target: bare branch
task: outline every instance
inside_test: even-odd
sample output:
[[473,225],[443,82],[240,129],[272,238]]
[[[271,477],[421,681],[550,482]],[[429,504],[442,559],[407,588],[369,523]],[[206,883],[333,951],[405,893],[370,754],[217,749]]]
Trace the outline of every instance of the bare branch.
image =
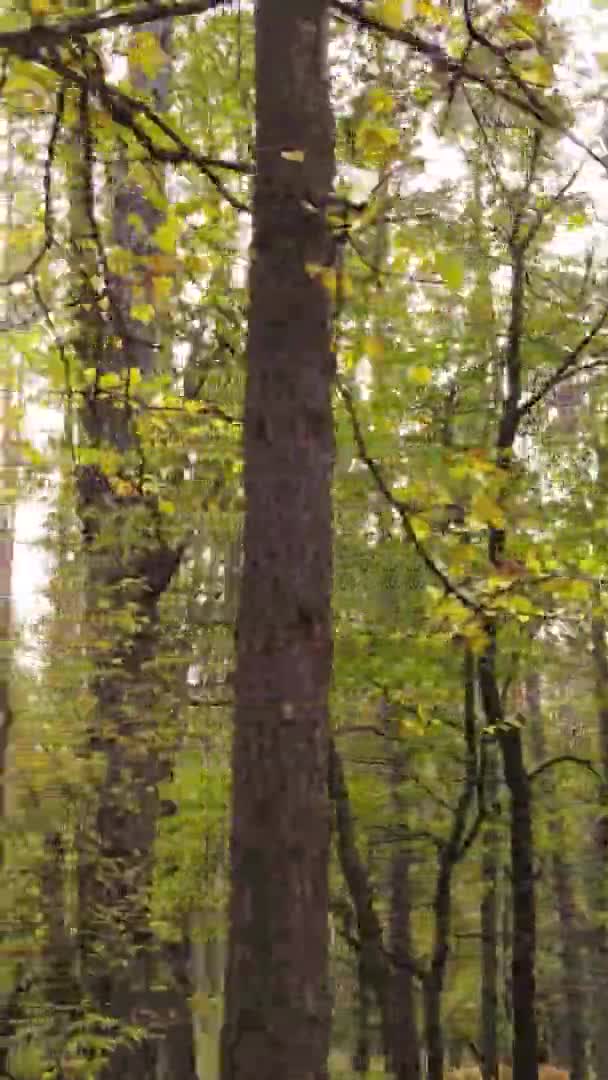
[[533,118],[539,123],[562,135],[584,152],[588,157],[606,169],[607,164],[602,155],[597,153],[571,130],[556,111],[527,83],[514,71],[506,51],[501,52],[499,47],[488,41],[489,46],[502,62],[505,72],[504,77],[507,85],[469,66],[463,60],[452,57],[439,46],[404,27],[394,28],[364,12],[357,6],[344,0],[331,0],[331,8],[343,17],[364,29],[372,31],[404,44],[420,55],[430,60],[436,70],[458,78],[463,81],[482,87],[494,96]]
[[562,754],[546,760],[529,772],[528,777],[530,781],[534,780],[545,771],[561,763],[572,763],[591,772],[601,784],[603,781],[601,775],[591,760],[583,758],[570,754]]
[[53,205],[52,194],[52,176],[56,150],[64,116],[65,98],[63,86],[57,93],[55,114],[46,153],[43,182],[44,200],[44,238],[41,246],[25,268],[12,274],[0,281],[0,286],[7,287],[30,278],[35,272],[42,261],[53,245],[55,240],[54,233]]
[[[518,411],[518,420],[529,414],[554,388],[566,379],[575,376],[581,369],[577,367],[577,363],[603,328],[608,320],[608,304],[606,304],[587,333],[583,336],[575,347],[566,353],[561,363],[536,391],[532,392],[521,404]],[[601,360],[592,365],[586,365],[584,370],[589,370],[593,367],[600,366],[605,361]]]
[[169,4],[159,2],[146,4],[132,9],[107,14],[93,13],[55,22],[47,21],[22,30],[6,31],[0,33],[0,49],[17,54],[31,57],[39,48],[56,45],[76,36],[84,36],[125,26],[133,27],[164,19],[181,17],[205,13],[220,6],[222,0],[184,0],[184,2]]
[[468,609],[479,615],[483,615],[483,611],[473,598],[462,592],[449,578],[428,552],[417,536],[411,521],[411,508],[395,496],[378,462],[369,454],[351,391],[342,379],[338,378],[338,388],[350,419],[359,459],[367,468],[374,481],[376,488],[390,507],[395,511],[400,520],[404,534],[411,543],[429,571],[439,580],[446,594],[454,596]]

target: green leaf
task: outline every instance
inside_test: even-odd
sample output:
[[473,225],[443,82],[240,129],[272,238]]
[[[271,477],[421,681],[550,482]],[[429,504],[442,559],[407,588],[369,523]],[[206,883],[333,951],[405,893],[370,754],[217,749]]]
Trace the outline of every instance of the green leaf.
[[153,242],[156,244],[160,251],[166,254],[171,254],[175,251],[177,240],[181,230],[181,224],[175,215],[169,215],[165,221],[153,232]]
[[444,252],[437,252],[434,259],[434,266],[436,271],[443,279],[446,285],[453,291],[458,291],[463,287],[465,276],[464,258],[454,253]]

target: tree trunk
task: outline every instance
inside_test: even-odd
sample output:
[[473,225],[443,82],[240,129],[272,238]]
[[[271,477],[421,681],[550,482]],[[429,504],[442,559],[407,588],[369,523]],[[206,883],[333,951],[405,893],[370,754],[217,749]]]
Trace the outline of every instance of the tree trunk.
[[[15,518],[15,498],[4,494],[0,498],[0,828],[4,828],[8,805],[8,771],[9,741],[12,718],[11,698],[13,617],[12,612],[12,588]],[[10,469],[15,464],[10,427],[10,413],[18,381],[14,364],[8,362],[2,374],[3,385],[0,389],[0,480],[9,491],[16,485]],[[5,164],[4,187],[7,196],[5,216],[6,237],[10,236],[13,216],[13,204],[15,185],[12,123],[9,115],[3,152]],[[4,277],[8,276],[10,253],[6,240],[1,255]],[[0,869],[4,861],[4,843],[0,839]]]
[[[359,962],[363,966],[365,982],[373,989],[379,1011],[386,1071],[390,1073],[392,1061],[400,1059],[399,1051],[392,1048],[395,1028],[391,1021],[391,991],[393,968],[399,965],[385,951],[381,924],[376,910],[368,873],[358,852],[348,790],[340,757],[332,739],[330,743],[329,776],[329,788],[335,811],[337,849],[341,869],[354,909],[358,936]],[[415,1021],[401,1012],[401,1021],[417,1040]],[[401,959],[412,975],[418,974],[414,959],[403,955]],[[413,1080],[421,1074],[417,1071],[403,1076],[403,1080]],[[410,1059],[411,1068],[419,1070],[419,1061],[413,1062],[413,1053]],[[403,1036],[398,1033],[400,1043]]]
[[352,1061],[352,1068],[354,1073],[366,1076],[369,1071],[371,1063],[370,1032],[370,1017],[372,998],[364,957],[360,952],[358,959],[357,970],[357,1014],[356,1043]]
[[[437,875],[433,901],[434,928],[430,966],[423,979],[423,991],[428,1074],[429,1080],[443,1080],[445,1050],[442,1017],[442,1001],[450,944],[452,913],[452,887],[455,868],[466,852],[477,832],[475,827],[467,834],[468,817],[474,802],[479,782],[477,751],[475,703],[475,666],[472,652],[466,648],[463,667],[464,705],[463,729],[466,754],[466,771],[461,792],[453,812],[453,818],[449,835],[439,850]],[[477,824],[481,823],[484,809],[479,805]]]
[[600,793],[600,812],[594,827],[593,838],[595,864],[592,876],[594,930],[591,969],[591,981],[593,1008],[593,1065],[597,1077],[608,1076],[608,1026],[605,1015],[605,1004],[608,999],[608,930],[606,924],[608,913],[608,890],[606,884],[606,870],[608,855],[608,653],[606,647],[606,625],[602,615],[595,615],[592,619],[591,633],[595,676],[595,690],[598,724],[598,738],[602,783]]
[[[159,725],[163,696],[163,677],[153,667],[160,648],[158,604],[178,567],[182,552],[167,538],[155,496],[146,493],[141,482],[141,452],[128,398],[132,371],[149,378],[158,369],[159,322],[138,320],[131,309],[135,299],[133,277],[111,272],[100,258],[94,171],[98,153],[90,115],[88,93],[83,88],[74,103],[77,117],[69,161],[72,264],[80,323],[76,349],[82,368],[95,370],[95,379],[80,409],[81,441],[92,454],[92,461],[77,466],[77,489],[87,568],[87,628],[96,714],[91,726],[90,752],[103,763],[104,774],[88,830],[79,835],[79,940],[83,988],[96,1012],[110,1021],[98,1034],[109,1035],[102,1080],[168,1075],[190,1080],[196,1077],[192,1024],[183,970],[176,970],[149,927],[148,896],[152,881],[154,840],[160,810],[159,785],[171,772],[171,755],[166,734]],[[121,154],[112,164],[112,242],[142,267],[158,255],[153,234],[164,219],[163,210],[128,178],[128,162]],[[130,73],[135,87],[151,96],[158,110],[165,105],[169,64],[169,24],[160,21],[144,28],[155,36],[165,61],[150,80],[137,68]],[[92,283],[99,274],[103,278],[109,307],[104,315]],[[99,393],[100,380],[106,375],[116,379],[119,392]],[[150,175],[150,184],[162,184],[162,177]],[[128,1029],[141,1029],[135,1039]]]
[[245,491],[244,564],[237,633],[228,958],[221,1060],[221,1080],[322,1080],[326,1079],[330,1018],[328,976],[328,872],[330,819],[328,795],[328,698],[331,669],[332,516],[331,487],[334,447],[331,395],[335,365],[331,340],[330,297],[314,268],[331,261],[331,241],[325,211],[334,175],[334,135],[327,74],[328,1],[320,0],[259,0],[255,15],[257,118],[253,248],[250,285],[251,299],[245,415]]
[[495,626],[487,625],[489,643],[479,663],[479,682],[484,711],[488,725],[495,728],[501,753],[505,780],[510,796],[510,830],[513,932],[512,938],[513,1056],[514,1080],[538,1080],[538,1042],[535,1009],[536,984],[535,971],[536,943],[536,910],[534,880],[531,788],[523,757],[523,747],[520,728],[505,722],[496,676],[495,657]]
[[498,875],[499,835],[492,818],[497,797],[497,776],[495,747],[487,742],[484,748],[486,757],[485,768],[485,786],[484,797],[490,820],[483,836],[482,869],[482,896],[480,916],[481,930],[481,1007],[480,1011],[481,1025],[480,1039],[481,1051],[481,1067],[483,1080],[496,1080],[498,1073],[498,1048],[497,1027],[498,1005]]
[[406,840],[400,837],[406,824],[403,820],[405,809],[400,789],[405,777],[403,751],[398,745],[394,753],[392,773],[392,800],[397,836],[390,866],[390,922],[389,947],[395,966],[390,979],[388,1004],[391,1035],[391,1067],[396,1080],[420,1080],[420,1048],[417,1030],[411,916],[410,856]]
[[[586,1053],[585,1000],[585,976],[583,959],[580,947],[579,920],[571,867],[564,855],[565,841],[562,818],[557,804],[555,786],[549,773],[545,782],[547,793],[550,832],[553,844],[551,863],[554,895],[560,927],[563,999],[564,1008],[560,1009],[559,1022],[566,1027],[565,1040],[568,1050],[570,1080],[586,1080],[588,1073]],[[540,678],[536,673],[526,679],[526,702],[533,750],[537,763],[545,760],[547,755],[541,711],[541,695]]]
[[221,1013],[224,967],[224,942],[211,937],[204,911],[191,916],[190,920],[192,947],[193,980],[198,999],[203,1002],[203,1011],[196,1018],[197,1041],[199,1073],[203,1080],[217,1080],[219,1073],[219,1051],[221,1031]]

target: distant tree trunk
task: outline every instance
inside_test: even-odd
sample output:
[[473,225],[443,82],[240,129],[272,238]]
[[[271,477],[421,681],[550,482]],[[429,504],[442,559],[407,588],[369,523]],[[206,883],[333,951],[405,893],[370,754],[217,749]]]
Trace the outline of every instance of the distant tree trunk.
[[501,976],[503,1008],[505,1018],[509,1026],[512,1027],[513,1019],[512,994],[512,966],[511,962],[512,950],[512,905],[510,867],[505,864],[502,868],[501,912]]
[[[562,820],[556,798],[555,786],[549,772],[545,781],[547,795],[550,831],[553,843],[551,863],[554,894],[560,928],[563,999],[563,1006],[559,1011],[559,1023],[566,1028],[565,1042],[568,1048],[568,1058],[571,1080],[586,1080],[588,1073],[586,1047],[585,1006],[585,975],[583,959],[580,947],[579,920],[572,871],[565,855],[565,840]],[[546,759],[547,755],[541,710],[541,688],[539,674],[531,674],[525,679],[526,703],[532,744],[535,758],[539,762]]]
[[334,132],[327,73],[328,0],[259,0],[255,13],[257,114],[253,254],[250,275],[251,299],[245,415],[245,490],[244,563],[237,633],[228,958],[221,1057],[221,1080],[326,1080],[330,1015],[328,979],[328,874],[330,815],[327,787],[329,731],[328,698],[331,670],[332,514],[331,491],[334,445],[331,397],[335,366],[331,339],[330,298],[324,284],[310,268],[331,261],[331,239],[325,212],[334,177]]
[[592,881],[594,930],[592,935],[593,945],[591,961],[591,985],[593,1009],[593,1065],[597,1077],[608,1076],[608,1026],[605,1013],[605,1004],[608,999],[608,931],[606,923],[608,916],[608,888],[606,884],[608,857],[608,653],[606,645],[606,625],[603,616],[595,615],[592,619],[591,631],[594,669],[600,764],[602,779],[600,794],[600,812],[594,827],[593,837],[595,864],[591,877]]
[[433,941],[430,964],[423,978],[423,994],[426,1050],[428,1057],[427,1071],[429,1080],[443,1080],[444,1064],[444,1039],[442,1017],[442,1000],[450,943],[452,916],[452,887],[455,868],[464,855],[475,834],[467,835],[467,823],[478,789],[478,771],[475,702],[475,667],[471,650],[465,649],[463,670],[464,700],[464,720],[463,727],[466,755],[466,768],[464,782],[455,808],[448,838],[439,849],[437,874],[433,900]]
[[[12,721],[11,694],[12,664],[12,646],[11,641],[13,629],[12,600],[15,513],[14,496],[4,496],[0,504],[0,829],[4,826],[8,805],[8,770],[9,738]],[[10,425],[10,414],[17,385],[14,366],[8,363],[2,377],[4,384],[0,389],[0,479],[10,475],[10,467],[15,464]],[[3,184],[6,195],[5,238],[10,236],[13,218],[13,202],[15,186],[13,142],[13,129],[9,112],[3,154],[5,165]],[[10,261],[10,249],[6,238],[1,255],[4,277],[8,276]],[[4,844],[0,840],[0,869],[4,860]],[[9,490],[16,486],[12,476],[5,485]]]
[[[514,1080],[538,1080],[538,1043],[535,1010],[536,978],[536,905],[533,860],[533,836],[531,788],[525,764],[521,729],[506,718],[498,681],[498,620],[494,614],[485,614],[482,625],[488,642],[478,662],[479,688],[487,725],[495,730],[510,800],[510,839],[513,921],[512,978],[513,1006],[513,1060]],[[526,326],[526,260],[531,236],[523,239],[518,235],[518,225],[514,225],[508,242],[511,265],[509,317],[503,355],[496,369],[500,376],[498,391],[500,418],[495,444],[496,462],[507,485],[513,464],[513,450],[521,421],[522,379],[522,347]],[[507,532],[505,527],[490,526],[488,533],[488,563],[498,570],[506,556]],[[530,178],[521,197],[527,198]]]
[[359,953],[357,965],[357,1006],[356,1029],[356,1042],[352,1062],[353,1073],[366,1076],[370,1068],[371,1060],[370,1025],[370,1017],[372,1001],[371,989],[368,978],[363,954]]
[[[70,211],[74,299],[79,311],[79,335],[74,344],[83,369],[92,369],[96,376],[80,408],[81,444],[93,453],[92,461],[77,466],[77,492],[85,546],[88,650],[97,711],[90,732],[90,751],[103,762],[104,772],[88,828],[79,835],[79,941],[83,987],[97,1013],[109,1019],[110,1027],[102,1027],[98,1035],[111,1034],[102,1080],[122,1080],[126,1076],[179,1076],[179,1080],[196,1080],[193,1034],[184,967],[178,970],[149,927],[148,896],[152,882],[154,841],[160,812],[159,783],[171,773],[171,754],[159,718],[164,680],[153,666],[159,650],[159,603],[179,565],[182,551],[169,540],[155,496],[145,491],[141,481],[144,465],[129,400],[132,372],[144,379],[158,370],[161,336],[158,318],[145,322],[135,316],[134,274],[121,276],[100,259],[100,226],[95,206],[100,194],[95,176],[98,155],[86,88],[73,93],[77,118],[69,151]],[[128,176],[128,163],[121,152],[106,170],[111,174],[112,243],[153,277],[158,250],[153,235],[164,219],[163,208]],[[144,28],[157,39],[160,54],[167,58],[151,79],[135,66],[130,73],[135,87],[151,96],[160,111],[166,103],[169,68],[169,23],[159,21]],[[93,283],[101,275],[109,308],[104,314]],[[100,380],[106,375],[118,381],[112,392],[99,393]],[[150,184],[162,188],[162,175],[150,165]],[[146,301],[154,307],[155,295],[148,278]],[[134,1040],[128,1029],[143,1029],[143,1037]]]
[[[401,1060],[399,1050],[392,1047],[395,1030],[392,1022],[391,993],[393,966],[399,966],[385,950],[381,923],[375,907],[373,893],[368,874],[357,847],[354,823],[347,786],[341,759],[334,742],[330,740],[329,788],[335,811],[337,850],[341,869],[354,908],[360,961],[364,968],[365,980],[373,990],[379,1011],[386,1072],[390,1074],[393,1060]],[[417,1080],[420,1074],[419,1061],[413,1062],[413,1056],[410,1060],[411,1073],[402,1072],[400,1080]],[[413,1020],[402,1013],[401,1021],[414,1038]],[[401,958],[413,974],[419,974],[413,957]],[[400,1041],[403,1036],[397,1032]]]
[[[7,801],[9,736],[12,719],[11,699],[12,653],[11,641],[12,631],[12,576],[14,541],[14,506],[11,498],[0,504],[0,714],[0,827],[4,827],[7,810]],[[2,387],[0,393],[0,476],[5,477],[11,462],[9,418],[11,387]],[[4,858],[4,845],[0,840],[0,868]],[[6,373],[3,378],[8,381],[10,377]]]
[[396,1080],[420,1080],[420,1049],[416,1017],[416,1009],[411,916],[410,856],[407,839],[403,836],[405,807],[401,789],[405,776],[403,749],[397,745],[394,751],[391,782],[392,806],[396,836],[390,864],[390,906],[389,949],[394,965],[389,984],[388,1008],[391,1033],[391,1067]]
[[498,1075],[498,1045],[497,1028],[498,1006],[498,881],[499,835],[493,819],[498,784],[495,747],[489,742],[485,742],[484,752],[486,756],[484,781],[485,785],[484,797],[489,817],[489,821],[483,836],[482,867],[482,896],[480,916],[481,930],[481,994],[480,1025],[481,1067],[483,1080],[495,1080]]
[[520,728],[505,722],[496,676],[495,661],[495,626],[487,625],[489,643],[479,663],[479,680],[482,700],[488,725],[495,727],[502,758],[505,779],[510,797],[510,829],[513,932],[512,937],[513,1057],[514,1080],[538,1080],[538,1044],[535,1008],[536,988],[535,967],[536,945],[536,909],[534,880],[531,788],[523,757],[523,747]]
[[219,1050],[221,1031],[221,1012],[225,956],[224,942],[211,937],[206,922],[205,913],[201,912],[191,917],[193,981],[197,994],[204,1004],[204,1013],[196,1019],[199,1074],[205,1080],[217,1080],[219,1073]]

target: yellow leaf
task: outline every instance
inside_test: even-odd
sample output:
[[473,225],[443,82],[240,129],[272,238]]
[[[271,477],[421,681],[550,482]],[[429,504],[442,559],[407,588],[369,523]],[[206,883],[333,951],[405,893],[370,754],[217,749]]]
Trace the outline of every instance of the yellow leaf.
[[281,151],[281,157],[289,161],[299,162],[303,162],[305,158],[305,153],[301,150],[293,150],[289,151]]
[[372,110],[376,113],[392,113],[395,106],[395,101],[391,94],[381,87],[373,87],[368,94],[368,99]]
[[153,78],[163,65],[167,63],[168,57],[162,48],[156,35],[148,31],[140,31],[133,36],[129,50],[129,59],[133,68],[140,69],[148,78]]
[[312,278],[318,277],[323,273],[324,267],[320,264],[310,262],[305,264],[305,270],[308,276]]
[[416,7],[416,14],[420,17],[433,22],[436,25],[441,23],[446,24],[449,20],[449,9],[434,3],[429,2],[429,0],[417,0]]
[[423,365],[417,365],[409,368],[407,372],[408,379],[416,385],[425,386],[431,383],[433,378],[432,370],[428,367]]
[[133,319],[146,324],[150,323],[154,318],[156,313],[153,305],[144,303],[145,304],[134,304],[131,308],[130,314]]
[[169,298],[172,292],[173,283],[170,277],[155,275],[153,279],[153,289],[155,302],[159,305],[163,301]]
[[406,15],[406,3],[402,0],[377,0],[373,7],[373,14],[386,25],[394,29],[398,29],[402,24]]
[[399,143],[399,133],[394,129],[378,123],[364,123],[359,128],[356,138],[357,148],[365,158],[374,163],[384,162],[393,155]]
[[417,540],[425,540],[431,535],[431,529],[429,523],[422,518],[417,516],[414,516],[409,520]]
[[471,508],[473,517],[479,522],[493,526],[497,528],[502,528],[505,524],[505,518],[504,513],[501,508],[487,493],[480,491],[473,497]]
[[365,351],[371,360],[378,360],[384,357],[384,340],[378,336],[370,336],[365,339],[364,344]]

